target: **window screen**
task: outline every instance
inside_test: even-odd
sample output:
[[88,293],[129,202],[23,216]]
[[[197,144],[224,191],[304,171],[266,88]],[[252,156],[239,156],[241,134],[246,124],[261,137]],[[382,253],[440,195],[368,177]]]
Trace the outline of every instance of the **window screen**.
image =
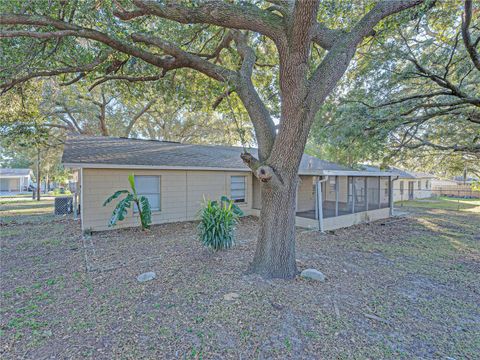
[[245,202],[246,200],[246,177],[244,176],[231,176],[231,188],[230,186],[231,192],[231,199],[235,202]]
[[[135,184],[138,195],[144,196],[149,200],[150,206],[152,211],[160,211],[160,176],[135,176]],[[135,207],[135,211],[139,211],[136,209]]]

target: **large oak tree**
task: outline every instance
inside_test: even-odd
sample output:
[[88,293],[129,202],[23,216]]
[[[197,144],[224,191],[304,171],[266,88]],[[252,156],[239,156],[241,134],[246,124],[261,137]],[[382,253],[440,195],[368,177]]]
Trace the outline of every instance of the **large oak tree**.
[[[3,27],[0,33],[22,56],[10,56],[24,60],[23,66],[29,71],[9,74],[0,87],[7,90],[24,81],[40,76],[56,76],[67,73],[72,74],[71,83],[78,81],[108,62],[105,81],[121,76],[128,77],[127,81],[151,80],[184,69],[200,72],[223,88],[225,101],[234,93],[240,99],[253,125],[258,147],[258,158],[245,151],[242,158],[262,184],[262,206],[257,246],[250,270],[268,277],[293,278],[297,272],[295,260],[295,203],[298,169],[310,128],[320,107],[346,71],[358,47],[366,37],[373,36],[375,26],[391,15],[420,4],[422,0],[386,0],[379,2],[357,4],[330,2],[326,5],[317,0],[282,0],[235,2],[214,0],[206,1],[190,1],[114,0],[85,2],[80,12],[75,6],[76,2],[32,2],[24,6],[6,5],[0,20]],[[116,71],[131,58],[142,62],[145,74],[117,75]],[[271,84],[261,88],[254,86],[261,81],[257,69],[267,66],[276,76]],[[39,41],[45,48],[40,51],[43,67],[36,62],[37,54],[27,51],[31,41]],[[68,58],[67,47],[76,58],[61,62],[55,55],[60,48]],[[273,64],[262,64],[257,60],[274,49]],[[278,94],[266,95],[272,87],[278,87]],[[185,34],[192,35],[191,40],[184,39]],[[225,52],[229,55],[225,61],[221,56]],[[275,101],[279,104],[278,113],[275,108]],[[152,74],[152,68],[161,70]],[[194,43],[203,45],[195,48]],[[213,35],[205,38],[205,33]]]

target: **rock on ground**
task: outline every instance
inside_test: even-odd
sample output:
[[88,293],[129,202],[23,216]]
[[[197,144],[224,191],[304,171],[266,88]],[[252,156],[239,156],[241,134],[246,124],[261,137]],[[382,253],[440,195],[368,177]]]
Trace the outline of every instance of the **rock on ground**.
[[147,273],[140,274],[137,278],[138,281],[140,282],[144,282],[152,280],[156,278],[156,273],[154,272],[145,272]]
[[324,282],[326,280],[326,276],[321,272],[315,269],[310,269],[312,268],[304,270],[301,273],[301,277],[308,279]]
[[228,293],[223,296],[224,300],[231,301],[232,301],[237,298],[239,298],[239,294],[234,292],[230,293]]

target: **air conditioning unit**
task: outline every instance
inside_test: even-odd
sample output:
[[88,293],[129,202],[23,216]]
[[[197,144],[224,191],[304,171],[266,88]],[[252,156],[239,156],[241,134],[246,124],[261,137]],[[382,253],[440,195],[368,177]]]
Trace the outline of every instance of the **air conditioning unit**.
[[73,197],[69,196],[67,197],[56,197],[55,200],[55,209],[54,211],[55,215],[64,215],[69,214],[73,212]]

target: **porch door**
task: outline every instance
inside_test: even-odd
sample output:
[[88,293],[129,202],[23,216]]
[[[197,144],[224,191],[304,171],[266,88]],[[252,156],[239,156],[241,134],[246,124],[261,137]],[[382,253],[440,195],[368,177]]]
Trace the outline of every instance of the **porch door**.
[[409,200],[413,200],[414,198],[414,182],[412,181],[411,180],[408,184],[408,196]]

